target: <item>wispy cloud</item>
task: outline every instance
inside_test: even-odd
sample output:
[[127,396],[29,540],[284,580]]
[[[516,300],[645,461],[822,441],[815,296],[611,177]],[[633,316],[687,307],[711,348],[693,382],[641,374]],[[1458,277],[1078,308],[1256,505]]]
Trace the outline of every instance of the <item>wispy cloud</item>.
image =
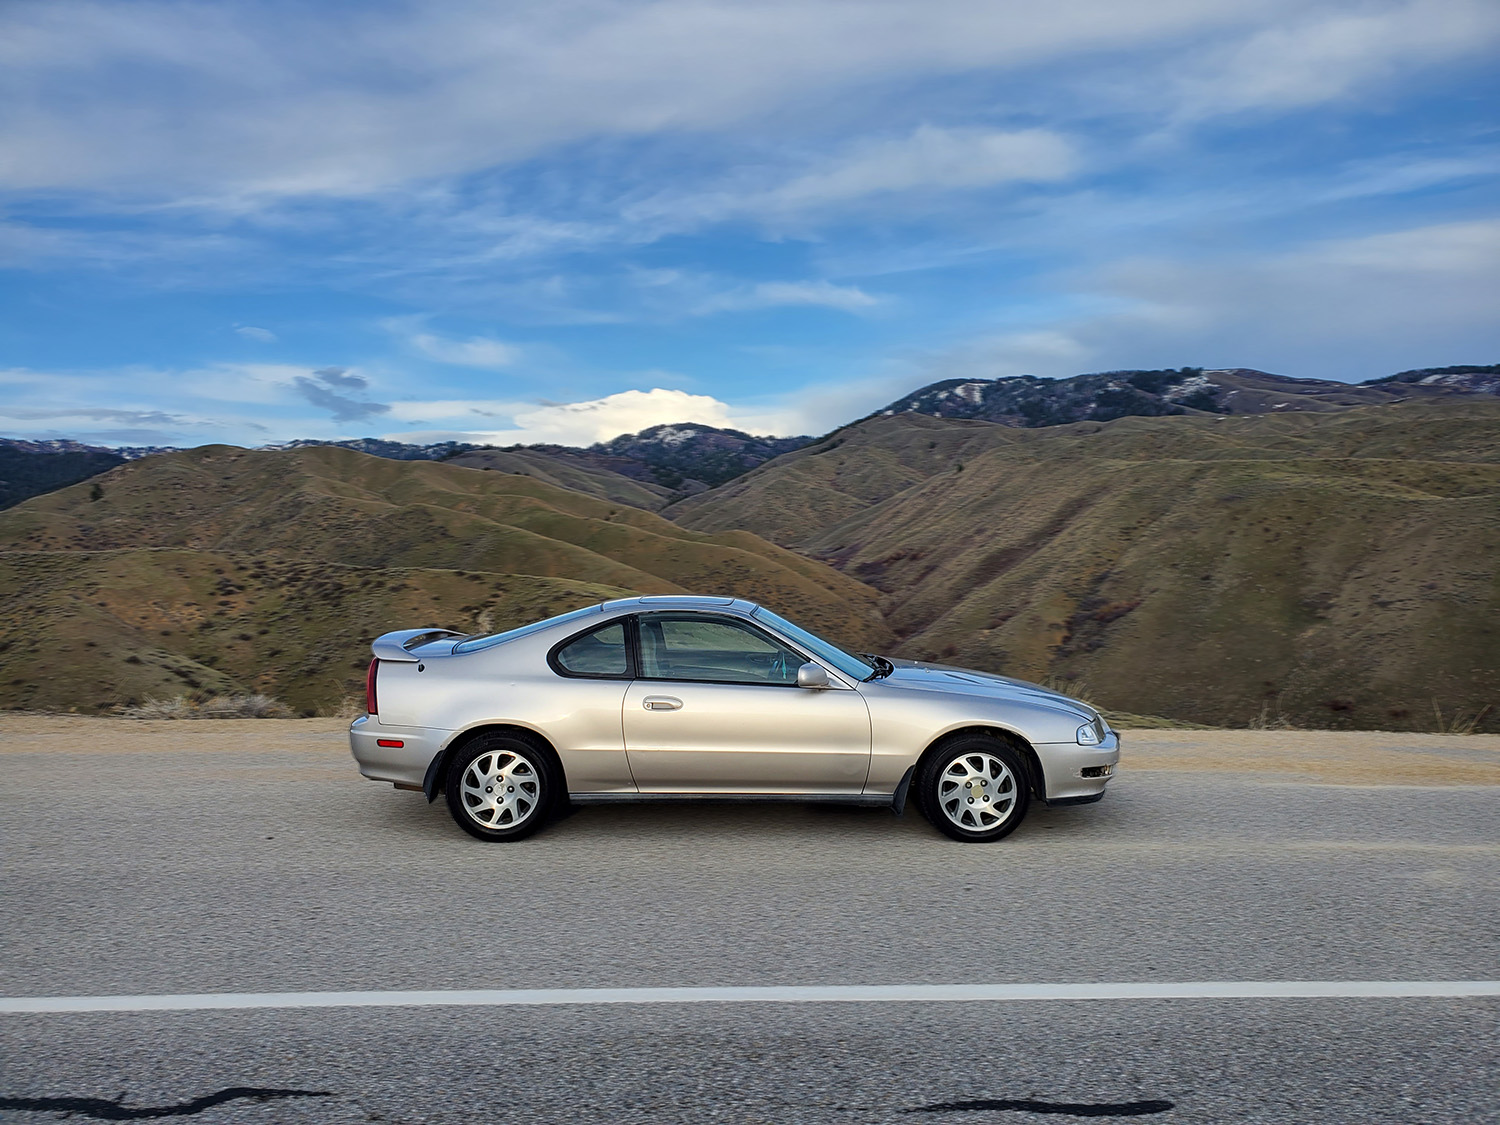
[[1213,49],[1183,71],[1177,90],[1182,117],[1196,118],[1247,110],[1277,110],[1343,99],[1394,73],[1464,56],[1482,56],[1500,42],[1500,7],[1486,0],[1415,0],[1411,2],[1354,8],[1314,6],[1304,13]]
[[410,336],[411,345],[425,356],[445,364],[488,369],[501,369],[512,365],[520,358],[520,351],[517,347],[492,338],[476,336],[461,340],[447,338],[430,333],[422,332]]
[[275,333],[268,329],[256,326],[243,325],[235,327],[235,332],[242,337],[261,343],[275,343],[278,339]]
[[1013,132],[967,128],[944,129],[924,124],[908,136],[868,141],[766,193],[761,205],[789,209],[835,205],[868,196],[917,190],[953,191],[1021,181],[1053,181],[1069,177],[1081,164],[1073,147],[1065,138],[1050,130],[1032,129]]
[[12,109],[0,131],[0,148],[11,154],[2,182],[28,188],[166,185],[230,195],[362,194],[425,177],[463,174],[590,138],[692,133],[758,122],[778,113],[810,122],[839,113],[837,94],[930,76],[959,76],[985,68],[1006,69],[1242,25],[1268,7],[1250,0],[1180,0],[1123,6],[1104,0],[1062,0],[1046,6],[931,0],[918,8],[897,0],[851,6],[831,0],[744,5],[727,0],[662,0],[638,5],[540,6],[507,10],[454,2],[391,7],[267,9],[249,4],[193,8],[157,0],[133,4],[128,13],[84,0],[34,0],[7,5],[0,31],[0,92]]
[[765,282],[737,288],[711,296],[696,306],[695,311],[702,314],[726,311],[735,311],[800,306],[832,309],[852,313],[864,312],[881,305],[882,299],[855,286],[843,286],[821,281]]
[[985,377],[1023,373],[1058,376],[1101,367],[1246,366],[1309,377],[1361,380],[1421,366],[1484,361],[1494,348],[1493,306],[1500,289],[1500,219],[1434,225],[1353,238],[1317,240],[1283,253],[1243,253],[1196,261],[1143,257],[1115,263],[1072,282],[1090,296],[1091,312],[1057,317],[1043,325],[982,336],[924,358],[917,366],[923,379],[969,375]]
[[158,410],[135,410],[80,406],[65,406],[46,408],[8,406],[0,408],[0,418],[4,418],[27,422],[76,422],[81,419],[90,422],[103,421],[138,425],[171,426],[183,424],[188,419]]

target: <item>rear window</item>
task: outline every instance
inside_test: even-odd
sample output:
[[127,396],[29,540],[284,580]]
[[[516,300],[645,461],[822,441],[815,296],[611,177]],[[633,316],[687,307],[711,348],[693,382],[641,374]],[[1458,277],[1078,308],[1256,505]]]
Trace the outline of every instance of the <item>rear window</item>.
[[629,674],[629,651],[624,621],[615,621],[576,638],[557,650],[554,659],[560,669],[575,676],[594,677],[620,677]]
[[453,650],[455,654],[467,653],[484,649],[533,634],[564,623],[582,619],[594,614],[603,613],[602,605],[593,605],[541,621],[522,626],[506,632],[468,639],[457,644]]

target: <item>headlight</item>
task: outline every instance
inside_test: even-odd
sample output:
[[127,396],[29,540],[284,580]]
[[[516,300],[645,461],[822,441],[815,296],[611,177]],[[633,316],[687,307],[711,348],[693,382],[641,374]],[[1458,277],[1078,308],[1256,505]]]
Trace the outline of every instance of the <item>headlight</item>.
[[1098,745],[1103,741],[1094,723],[1087,723],[1078,728],[1076,734],[1076,742],[1081,745]]

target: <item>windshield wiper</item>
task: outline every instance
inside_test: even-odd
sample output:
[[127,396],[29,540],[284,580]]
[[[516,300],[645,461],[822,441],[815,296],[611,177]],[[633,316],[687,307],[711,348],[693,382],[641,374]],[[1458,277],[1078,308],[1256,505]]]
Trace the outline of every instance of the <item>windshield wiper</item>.
[[868,682],[886,677],[894,671],[894,663],[881,656],[867,653],[863,653],[859,655],[868,662],[875,665],[875,670],[862,682]]

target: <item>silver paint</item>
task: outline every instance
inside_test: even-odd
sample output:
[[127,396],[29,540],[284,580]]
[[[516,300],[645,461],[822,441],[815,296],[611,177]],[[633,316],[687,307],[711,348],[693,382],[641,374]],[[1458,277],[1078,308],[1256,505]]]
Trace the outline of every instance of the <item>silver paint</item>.
[[[1119,740],[1091,706],[1032,684],[988,673],[900,659],[886,678],[858,682],[753,615],[756,605],[740,599],[653,596],[615,600],[546,627],[530,626],[497,643],[458,641],[459,634],[426,628],[384,635],[371,646],[380,661],[377,690],[380,713],[354,720],[350,746],[364,776],[381,781],[420,786],[435,755],[475,729],[505,725],[535,732],[556,748],[570,793],[579,797],[743,796],[748,798],[889,797],[926,748],[947,734],[976,729],[1005,733],[1031,747],[1047,800],[1086,798],[1103,792],[1109,777],[1082,777],[1084,768],[1118,763]],[[546,661],[554,645],[612,619],[665,611],[749,622],[805,658],[795,684],[709,683],[685,680],[585,678],[559,675]],[[1096,724],[1107,733],[1100,745],[1079,746],[1075,734],[1082,724]],[[378,747],[378,739],[402,739],[401,748]]]

